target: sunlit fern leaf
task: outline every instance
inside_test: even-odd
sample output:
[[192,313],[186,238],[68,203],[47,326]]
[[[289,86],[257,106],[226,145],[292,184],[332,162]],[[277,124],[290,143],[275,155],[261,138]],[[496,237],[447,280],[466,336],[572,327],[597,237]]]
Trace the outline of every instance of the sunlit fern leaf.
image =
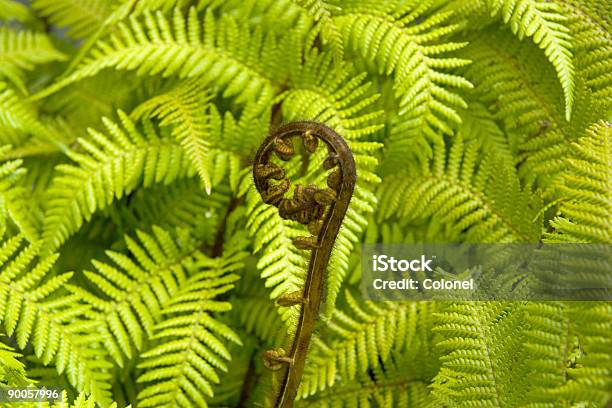
[[[24,172],[20,167],[23,161],[19,160],[11,160],[0,164],[0,237],[3,237],[7,228],[7,220],[9,216],[9,212],[8,205],[10,205],[10,201],[6,196],[10,194],[12,188],[16,183],[16,179]],[[0,147],[0,155],[9,150],[11,146]]]
[[560,204],[558,215],[550,222],[555,231],[547,235],[547,239],[551,241],[572,242],[587,242],[610,243],[612,239],[612,170],[610,166],[612,158],[612,125],[604,120],[592,125],[585,135],[571,145],[571,154],[565,162],[566,170],[558,187],[563,200]]
[[84,273],[98,291],[89,291],[77,285],[69,285],[68,289],[91,307],[92,312],[87,315],[92,321],[103,322],[102,337],[109,352],[121,367],[124,363],[124,355],[129,359],[141,350],[144,342],[153,332],[153,327],[159,319],[161,307],[171,301],[185,282],[189,274],[188,266],[198,254],[195,241],[183,233],[178,237],[174,237],[166,231],[154,225],[151,235],[137,230],[137,239],[126,236],[125,240],[129,251],[127,254],[108,250],[106,254],[111,261],[106,263],[94,260],[92,262],[96,272],[85,271]]
[[561,7],[554,2],[537,0],[486,0],[492,16],[501,15],[502,19],[519,38],[530,37],[542,49],[555,69],[563,90],[565,102],[565,118],[570,120],[574,98],[574,66],[570,31],[567,25],[567,18],[561,11]]
[[431,308],[428,304],[392,302],[375,303],[355,297],[346,290],[345,297],[347,304],[346,308],[337,308],[331,318],[323,328],[324,339],[316,339],[310,352],[300,388],[300,398],[305,398],[333,387],[337,382],[350,383],[369,370],[387,366],[391,360],[401,355],[406,359],[404,363],[418,365],[421,358],[426,359],[427,351],[422,342],[428,342],[431,320],[426,317],[431,314]]
[[23,71],[31,71],[35,65],[47,63],[53,61],[59,61],[63,60],[67,57],[57,50],[53,45],[46,34],[28,31],[20,31],[6,27],[0,27],[0,78],[5,77],[10,81],[26,95],[27,92],[23,76]]
[[148,187],[155,184],[168,184],[178,178],[188,177],[193,174],[193,169],[179,145],[165,137],[158,135],[148,122],[144,122],[144,131],[140,130],[123,112],[119,111],[120,124],[116,124],[107,119],[104,120],[109,136],[90,129],[88,139],[78,139],[83,152],[71,151],[67,154],[76,164],[56,166],[57,174],[49,191],[49,199],[46,204],[45,219],[42,236],[45,243],[44,250],[53,250],[59,247],[88,220],[98,210],[108,207],[114,200],[130,193],[139,186]]
[[27,377],[26,368],[23,362],[19,360],[22,356],[20,353],[15,352],[15,350],[9,346],[3,343],[0,343],[0,384],[4,387],[24,387],[34,383],[33,381]]
[[416,136],[420,138],[437,139],[440,133],[451,134],[453,128],[461,121],[456,109],[467,106],[462,98],[454,92],[453,88],[468,88],[473,86],[462,77],[446,71],[466,65],[468,60],[440,55],[459,49],[466,44],[450,41],[446,37],[456,29],[456,25],[446,23],[452,13],[440,13],[427,17],[426,13],[432,2],[416,4],[399,2],[369,2],[363,5],[358,1],[344,2],[342,13],[333,19],[341,29],[346,47],[357,52],[360,58],[374,65],[380,74],[394,76],[393,89],[399,104],[397,125],[401,130],[394,131],[387,141],[388,147],[387,160],[400,167],[405,150],[402,141],[409,136]]
[[102,402],[109,402],[110,375],[108,369],[112,366],[106,359],[106,354],[99,348],[98,325],[83,318],[88,308],[79,304],[77,296],[58,296],[62,288],[71,277],[72,273],[53,275],[49,274],[58,255],[39,258],[39,245],[35,244],[23,246],[23,237],[17,235],[4,241],[0,251],[0,319],[7,334],[14,337],[21,350],[30,343],[35,353],[46,364],[53,362],[60,374],[65,372],[72,385],[78,389],[97,398]]
[[333,54],[335,63],[340,64],[344,57],[344,42],[339,29],[334,22],[332,18],[333,13],[337,13],[341,8],[329,1],[319,0],[294,0],[295,3],[305,8],[317,24],[315,28],[315,32],[319,33],[324,44],[329,46]]
[[185,17],[178,8],[174,12],[171,21],[160,12],[153,14],[147,12],[142,20],[130,17],[129,24],[120,22],[118,33],[112,35],[109,40],[101,40],[71,75],[39,93],[36,97],[41,97],[74,82],[97,74],[105,68],[112,68],[120,70],[136,70],[138,75],[177,76],[181,78],[197,77],[202,85],[213,85],[223,90],[223,97],[232,97],[241,103],[260,98],[267,99],[272,97],[273,81],[281,80],[283,76],[277,62],[279,49],[275,36],[264,35],[260,27],[250,32],[247,26],[240,26],[230,15],[217,18],[208,11],[202,21],[195,8],[191,8]]
[[31,22],[35,19],[34,15],[29,8],[25,5],[16,0],[0,0],[0,20],[10,21],[13,20],[23,23]]
[[211,155],[211,146],[214,142],[208,112],[211,108],[207,105],[210,98],[198,80],[188,80],[166,92],[151,98],[141,105],[130,116],[135,119],[142,117],[156,117],[160,119],[160,126],[171,126],[173,135],[178,141],[196,169],[202,181],[206,191],[210,194],[212,186],[210,173]]
[[490,28],[485,31],[487,35],[469,36],[470,44],[461,51],[460,55],[470,55],[474,62],[462,72],[476,86],[474,93],[484,102],[488,104],[495,118],[502,124],[510,143],[518,149],[519,175],[527,184],[548,187],[563,169],[563,161],[567,154],[569,143],[577,138],[592,121],[600,117],[603,112],[584,85],[584,81],[577,77],[575,93],[576,105],[570,123],[563,118],[562,92],[556,81],[553,80],[553,70],[533,44],[526,42],[519,42],[508,32]]
[[594,98],[610,101],[612,97],[612,36],[611,31],[612,25],[609,18],[609,3],[604,0],[580,1],[568,0],[561,2],[560,6],[569,16],[568,23],[573,37],[574,51],[576,58],[576,69],[584,75],[587,84],[593,93]]
[[101,26],[105,19],[120,2],[117,0],[32,0],[32,7],[41,15],[49,18],[50,22],[60,27],[66,27],[69,35],[75,38],[81,38],[86,37],[94,32]]
[[[39,221],[36,215],[36,204],[31,203],[31,197],[19,181],[23,179],[25,169],[21,167],[24,161],[19,159],[6,161],[0,165],[0,237],[2,237],[7,228],[7,221],[11,220],[30,242],[34,242],[38,240],[39,230]],[[11,149],[0,147],[0,156]]]
[[0,82],[0,130],[5,128],[12,129],[25,133],[29,133],[46,140],[52,139],[50,132],[38,119],[36,111],[33,106],[27,103],[16,94],[13,89],[4,82]]
[[530,378],[533,384],[530,390],[529,398],[534,404],[560,402],[556,396],[551,394],[550,390],[562,385],[567,381],[569,360],[575,346],[572,341],[570,316],[568,312],[568,306],[560,302],[531,302],[525,305],[525,347],[531,355],[527,359],[527,365],[530,371]]
[[406,175],[385,178],[378,195],[383,206],[380,211],[381,221],[392,217],[407,220],[415,220],[434,217],[443,223],[451,225],[454,230],[465,234],[465,240],[476,243],[489,242],[536,242],[540,236],[542,217],[538,212],[541,206],[539,198],[529,191],[522,189],[514,167],[494,156],[481,152],[481,147],[474,141],[466,143],[459,137],[447,148],[437,145],[434,150],[434,157],[423,167],[415,167],[419,173],[408,171]]
[[237,334],[228,326],[215,319],[214,314],[229,311],[231,307],[231,303],[214,299],[231,290],[239,276],[234,273],[243,267],[241,262],[245,254],[237,244],[232,248],[225,251],[222,257],[196,259],[193,265],[199,271],[183,283],[176,295],[166,303],[162,311],[164,319],[155,326],[151,347],[140,355],[140,362],[138,367],[144,371],[137,381],[148,384],[138,393],[139,407],[208,406],[206,400],[213,395],[212,384],[219,383],[218,370],[227,371],[227,362],[231,356],[225,343],[229,341],[238,344],[243,344]]

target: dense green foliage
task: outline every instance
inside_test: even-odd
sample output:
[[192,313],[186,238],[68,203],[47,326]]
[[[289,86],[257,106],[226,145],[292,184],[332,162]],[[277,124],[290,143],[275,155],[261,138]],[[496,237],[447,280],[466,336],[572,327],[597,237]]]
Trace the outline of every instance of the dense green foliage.
[[[609,407],[612,402],[612,304],[603,302],[369,302],[358,292],[360,242],[612,242],[612,41],[609,0],[32,0],[30,6],[11,0],[0,1],[0,380],[8,386],[35,384],[61,386],[74,406],[201,407],[262,406],[274,388],[260,355],[271,346],[285,346],[295,324],[297,307],[279,307],[273,300],[303,287],[308,252],[296,249],[291,240],[302,233],[298,223],[281,219],[275,208],[262,204],[249,172],[255,150],[269,130],[288,120],[311,119],[332,127],[348,141],[357,162],[358,183],[328,268],[326,295],[296,405],[306,407]],[[292,180],[317,180],[322,156],[309,163],[289,162]]]

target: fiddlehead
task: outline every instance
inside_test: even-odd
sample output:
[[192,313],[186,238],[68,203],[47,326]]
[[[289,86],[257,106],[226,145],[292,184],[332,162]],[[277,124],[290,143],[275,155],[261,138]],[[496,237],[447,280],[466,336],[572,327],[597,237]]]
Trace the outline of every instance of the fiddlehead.
[[[271,350],[263,354],[265,365],[271,369],[282,370],[280,388],[275,407],[292,407],[304,368],[307,352],[322,298],[323,286],[326,270],[334,243],[351,199],[356,179],[356,171],[353,156],[345,141],[335,132],[323,125],[313,122],[305,121],[290,123],[282,126],[274,132],[264,141],[256,155],[253,172],[256,186],[265,203],[276,206],[282,218],[293,220],[306,225],[311,235],[295,238],[293,244],[300,249],[312,250],[303,291],[285,294],[278,299],[278,303],[282,306],[290,307],[295,306],[301,309],[293,343],[288,353],[281,349]],[[328,155],[323,164],[324,170],[332,170],[327,179],[327,188],[322,188],[312,185],[305,186],[295,185],[292,198],[284,197],[292,185],[282,168],[270,161],[274,154],[284,161],[289,160],[296,152],[293,141],[300,138],[307,153],[312,154],[323,144],[328,150]]]

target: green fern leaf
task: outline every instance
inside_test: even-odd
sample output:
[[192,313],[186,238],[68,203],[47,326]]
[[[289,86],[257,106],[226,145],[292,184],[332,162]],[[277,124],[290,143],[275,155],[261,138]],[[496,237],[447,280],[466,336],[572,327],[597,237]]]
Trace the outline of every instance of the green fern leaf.
[[207,111],[206,103],[210,98],[206,96],[202,87],[198,81],[188,81],[166,93],[153,97],[136,109],[131,116],[136,119],[143,116],[160,118],[160,126],[173,126],[172,134],[181,145],[197,171],[209,195],[212,189],[209,164],[211,164],[211,125],[206,121],[207,116],[203,112]]
[[108,370],[111,366],[99,348],[96,323],[88,322],[83,318],[88,309],[78,304],[78,297],[70,296],[57,297],[56,295],[71,277],[71,273],[52,276],[50,271],[58,256],[54,255],[34,262],[39,252],[39,245],[32,245],[22,248],[23,237],[17,235],[5,241],[0,249],[0,319],[7,334],[15,337],[17,343],[22,350],[31,342],[34,352],[47,364],[53,361],[59,374],[65,372],[72,385],[102,402],[108,402],[110,397],[110,374]]
[[601,121],[590,128],[585,136],[572,144],[570,157],[566,161],[566,170],[559,185],[560,194],[564,199],[559,208],[559,213],[550,223],[556,231],[547,235],[548,240],[566,242],[589,242],[610,243],[612,239],[612,199],[611,195],[612,175],[610,164],[612,157],[612,148],[610,140],[612,136],[612,126],[608,123]]
[[157,183],[167,184],[178,178],[187,177],[193,174],[193,169],[179,146],[155,133],[154,129],[145,122],[143,134],[138,130],[135,125],[123,112],[119,111],[121,126],[106,119],[105,121],[110,137],[89,129],[91,140],[78,139],[85,152],[70,152],[69,156],[76,165],[59,165],[56,169],[59,175],[54,178],[46,207],[42,238],[45,243],[43,250],[51,251],[59,247],[69,237],[80,228],[85,220],[89,220],[96,210],[106,208],[116,199],[130,193],[140,185],[147,187]]
[[0,27],[0,78],[5,77],[8,79],[25,94],[27,93],[23,76],[23,71],[28,70],[32,70],[36,64],[42,64],[54,61],[61,61],[66,59],[65,55],[55,49],[47,35],[40,33],[13,30],[6,27]]
[[119,4],[117,0],[34,0],[32,3],[33,8],[43,16],[48,17],[51,22],[61,27],[67,27],[69,35],[75,38],[87,37],[99,28],[111,11]]
[[431,307],[414,303],[401,303],[391,302],[379,304],[356,298],[347,290],[344,295],[347,302],[346,310],[336,309],[332,318],[325,326],[325,341],[317,338],[311,350],[300,389],[300,397],[306,399],[317,393],[328,389],[333,390],[336,383],[341,379],[343,383],[348,384],[364,375],[367,371],[389,366],[391,360],[401,355],[406,359],[405,364],[416,364],[419,359],[427,360],[426,349],[420,349],[419,341],[425,340],[420,337],[428,332],[427,324],[431,322],[427,317],[431,312]]
[[540,206],[538,198],[526,190],[522,190],[515,169],[491,155],[484,155],[483,160],[478,160],[480,147],[475,143],[464,143],[461,138],[457,138],[448,151],[440,146],[434,147],[434,157],[422,167],[418,163],[413,176],[410,170],[407,176],[396,176],[387,178],[383,182],[379,196],[384,206],[380,209],[381,221],[394,217],[406,220],[426,219],[430,217],[437,218],[440,222],[449,224],[453,230],[464,233],[466,242],[538,242],[540,235],[541,214],[538,213]]
[[166,318],[156,326],[152,338],[154,342],[150,349],[141,354],[140,368],[146,371],[138,378],[138,382],[150,383],[138,395],[140,407],[173,407],[179,405],[186,405],[208,406],[205,400],[213,395],[212,384],[220,382],[217,370],[227,371],[226,361],[232,359],[224,342],[229,341],[238,344],[243,344],[234,331],[214,318],[211,314],[228,311],[231,307],[230,303],[213,299],[233,289],[233,282],[240,278],[232,272],[242,268],[241,260],[245,254],[238,249],[228,251],[220,258],[212,259],[203,257],[195,262],[194,266],[200,270],[185,282],[177,294],[163,308],[162,313]]
[[492,16],[500,15],[503,20],[520,39],[527,37],[533,37],[533,41],[541,47],[549,60],[555,68],[564,93],[565,103],[565,117],[569,121],[571,117],[574,94],[574,67],[572,51],[571,36],[566,23],[567,18],[561,13],[561,7],[555,3],[536,0],[486,0]]
[[[152,235],[137,231],[138,240],[126,236],[125,240],[129,250],[128,254],[108,250],[106,254],[113,262],[107,263],[91,261],[97,272],[85,271],[85,275],[105,296],[98,296],[76,285],[69,285],[68,289],[75,295],[83,299],[96,312],[88,314],[91,321],[104,322],[102,332],[105,344],[109,352],[121,367],[124,363],[123,355],[131,359],[143,346],[144,340],[152,334],[162,306],[170,301],[188,277],[188,265],[193,262],[192,257],[197,255],[195,242],[184,235],[177,240],[166,231],[154,226]],[[181,244],[176,243],[180,238]]]
[[[129,25],[121,22],[119,34],[115,34],[107,41],[101,40],[76,70],[69,76],[36,95],[39,98],[56,91],[69,84],[94,75],[106,68],[113,68],[121,70],[136,70],[138,75],[150,75],[159,74],[165,77],[175,75],[181,78],[198,77],[202,85],[215,85],[224,89],[223,97],[235,97],[237,102],[242,103],[252,100],[271,100],[273,85],[272,78],[279,79],[283,77],[278,66],[273,65],[274,58],[279,51],[275,38],[270,35],[264,36],[261,30],[249,31],[242,27],[231,17],[224,17],[217,21],[211,12],[207,12],[203,25],[195,9],[191,8],[187,17],[183,16],[179,9],[175,9],[171,24],[160,11],[155,14],[145,13],[144,23],[132,17]],[[259,50],[256,55],[248,54],[248,49]],[[250,65],[257,60],[257,69]]]

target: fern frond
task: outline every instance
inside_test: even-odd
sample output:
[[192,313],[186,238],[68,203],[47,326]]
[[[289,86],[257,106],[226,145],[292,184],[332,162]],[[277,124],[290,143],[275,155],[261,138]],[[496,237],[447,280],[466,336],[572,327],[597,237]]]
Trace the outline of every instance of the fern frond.
[[472,88],[471,84],[462,77],[447,71],[466,65],[469,61],[465,59],[445,57],[439,55],[459,49],[466,44],[449,41],[445,38],[456,29],[456,25],[447,23],[451,13],[443,13],[430,16],[426,14],[431,3],[414,4],[395,1],[361,4],[357,1],[350,1],[343,5],[342,14],[334,18],[342,33],[346,47],[357,52],[360,57],[377,68],[379,74],[394,75],[393,90],[399,103],[396,128],[387,140],[388,146],[387,160],[401,167],[401,158],[406,152],[404,141],[408,136],[438,140],[440,134],[452,134],[452,128],[461,122],[456,109],[466,107],[465,101],[453,90],[457,88]]
[[166,93],[152,98],[138,107],[132,114],[133,118],[138,119],[143,116],[160,118],[160,126],[172,126],[172,134],[178,141],[196,169],[204,185],[206,191],[209,195],[212,187],[210,174],[211,154],[211,127],[207,112],[210,108],[207,104],[209,98],[198,80],[184,82]]
[[576,58],[576,67],[586,79],[586,83],[593,94],[594,100],[606,101],[609,108],[612,95],[612,41],[611,26],[607,11],[609,4],[601,0],[586,1],[564,0],[560,5],[569,17],[568,22],[573,37],[574,51]]
[[304,399],[328,389],[333,390],[336,383],[350,384],[367,372],[382,367],[390,367],[391,361],[402,356],[406,365],[419,365],[419,361],[425,361],[428,357],[425,345],[430,341],[426,339],[430,334],[431,314],[434,306],[428,304],[392,302],[376,303],[356,298],[348,291],[344,291],[347,307],[343,310],[337,307],[330,321],[326,322],[320,338],[316,339],[310,352],[300,388],[300,396]]
[[416,163],[414,173],[410,171],[404,176],[395,176],[384,179],[378,195],[384,206],[380,210],[380,221],[395,217],[406,220],[418,220],[433,217],[444,223],[449,224],[454,231],[464,233],[466,242],[536,242],[540,239],[541,217],[538,213],[540,206],[538,197],[527,190],[522,189],[514,167],[489,154],[483,153],[477,143],[465,143],[459,136],[448,149],[438,145],[434,147],[433,157],[429,163]]
[[15,0],[0,0],[0,20],[10,21],[13,20],[23,23],[26,23],[35,20],[35,17],[29,8]]
[[46,34],[27,31],[19,31],[6,27],[0,27],[0,78],[5,77],[10,81],[25,94],[27,94],[27,90],[24,82],[23,71],[29,71],[33,69],[35,65],[47,63],[53,61],[61,61],[66,59],[65,55],[57,50],[53,45]]
[[35,244],[23,247],[21,236],[15,236],[5,241],[0,249],[0,319],[8,336],[14,336],[19,347],[23,350],[30,342],[35,353],[46,365],[53,361],[59,374],[65,372],[72,385],[78,389],[97,398],[103,403],[109,401],[110,375],[108,370],[112,365],[105,359],[106,355],[99,347],[96,323],[83,319],[88,308],[78,305],[78,297],[72,296],[57,297],[57,294],[73,274],[66,273],[53,276],[50,272],[58,256],[54,255],[37,259],[40,245]]
[[[48,129],[39,121],[37,113],[33,106],[25,102],[4,82],[0,82],[0,129],[16,130],[25,134],[29,133],[42,139],[47,140],[53,140],[53,137]],[[0,139],[1,144],[7,144],[14,141]],[[0,133],[0,137],[4,136]]]
[[143,22],[131,17],[129,24],[120,23],[118,33],[112,35],[109,40],[100,40],[88,56],[72,74],[36,95],[39,98],[56,91],[69,84],[97,74],[105,68],[113,68],[119,70],[136,70],[137,75],[148,75],[177,76],[181,78],[198,78],[203,87],[213,85],[224,90],[222,95],[227,98],[232,97],[240,104],[252,100],[271,100],[274,82],[283,79],[282,68],[277,65],[279,48],[273,35],[264,35],[260,28],[250,32],[246,26],[240,26],[230,15],[218,19],[208,11],[202,23],[195,8],[191,8],[187,17],[175,9],[171,22],[160,12],[154,14],[146,13]]
[[553,397],[565,399],[575,405],[586,404],[592,404],[596,406],[608,406],[612,400],[612,339],[612,309],[609,302],[587,303],[578,302],[572,305],[569,312],[574,324],[574,329],[579,337],[581,352],[571,356],[570,366],[567,370],[569,381],[551,392]]
[[534,0],[487,0],[487,4],[490,9],[491,16],[500,15],[504,23],[508,24],[513,32],[520,39],[533,37],[533,42],[543,49],[549,61],[554,67],[563,90],[565,102],[565,117],[569,121],[571,117],[574,94],[574,66],[570,31],[567,25],[567,19],[561,11],[561,7],[557,3]]
[[[0,237],[3,237],[7,227],[7,219],[11,220],[30,242],[34,242],[38,240],[40,223],[35,210],[36,206],[32,201],[32,198],[20,182],[23,178],[25,169],[21,167],[24,160],[11,160],[0,164]],[[0,147],[0,156],[8,149]]]
[[112,262],[105,263],[92,260],[96,272],[85,271],[85,276],[101,294],[100,296],[77,285],[67,285],[68,290],[88,304],[94,312],[88,315],[92,321],[103,322],[103,337],[106,348],[120,366],[124,364],[123,354],[131,359],[137,351],[142,349],[144,340],[152,334],[162,306],[170,301],[189,276],[188,268],[197,254],[196,243],[183,233],[177,239],[161,228],[154,226],[150,235],[138,230],[136,240],[126,235],[125,239],[129,252],[125,254],[113,251],[105,252]]
[[[266,281],[265,286],[272,289],[269,299],[275,299],[285,293],[296,292],[302,288],[306,276],[307,262],[304,252],[299,250],[293,245],[292,240],[297,237],[303,235],[303,231],[299,223],[281,218],[275,208],[262,203],[258,194],[253,187],[246,195],[246,202],[248,222],[246,226],[253,240],[253,253],[262,252],[256,267],[261,271],[261,277]],[[290,328],[296,323],[299,313],[295,308],[284,308],[280,311],[283,319]]]
[[18,360],[23,356],[19,353],[15,352],[13,348],[3,343],[0,343],[0,385],[4,387],[24,387],[34,383],[32,380],[27,377],[26,368],[23,362]]
[[473,57],[473,63],[465,69],[464,74],[476,87],[474,91],[478,99],[488,104],[496,120],[501,122],[511,145],[516,146],[519,164],[519,175],[528,185],[535,184],[541,187],[548,187],[563,169],[563,162],[567,154],[569,144],[582,133],[584,129],[603,114],[602,108],[597,106],[581,78],[577,78],[575,90],[576,104],[571,122],[567,122],[563,117],[562,93],[556,81],[552,80],[554,74],[552,69],[534,45],[527,42],[518,42],[510,33],[489,28],[483,31],[487,35],[469,36],[470,43],[461,53]]
[[216,228],[230,199],[228,189],[221,185],[209,196],[201,188],[200,182],[196,179],[183,179],[166,186],[162,185],[139,190],[131,195],[127,206],[124,202],[119,202],[118,216],[125,221],[126,228],[132,230],[149,228],[153,224],[167,230],[187,229],[202,242],[211,245],[215,238]]
[[524,324],[522,309],[524,304],[517,302],[473,302],[448,304],[438,316],[438,323],[434,330],[442,335],[437,345],[443,352],[441,369],[433,380],[432,395],[436,402],[432,406],[466,407],[476,405],[502,407],[521,406],[532,383],[524,368],[527,352],[523,346],[524,340],[521,329]]
[[162,315],[167,317],[156,326],[152,338],[155,342],[150,349],[141,354],[141,361],[137,367],[146,371],[138,378],[138,382],[150,383],[138,395],[139,407],[173,407],[179,405],[195,405],[207,408],[206,398],[213,396],[212,384],[220,382],[217,370],[227,371],[226,361],[232,359],[224,342],[230,341],[236,344],[243,344],[237,334],[229,327],[214,318],[213,313],[225,312],[231,309],[231,303],[214,299],[234,288],[233,283],[240,277],[233,273],[243,267],[241,261],[245,254],[238,248],[232,248],[221,257],[213,259],[203,257],[195,261],[194,266],[200,271],[184,282],[180,290],[163,308]]
[[33,0],[32,5],[35,10],[43,16],[49,18],[50,22],[61,27],[66,27],[69,35],[75,38],[81,38],[86,37],[96,31],[119,3],[117,0]]
[[296,408],[344,408],[355,407],[364,408],[387,407],[420,407],[425,406],[429,392],[427,385],[423,380],[403,377],[378,378],[374,380],[363,375],[358,381],[335,387],[314,397],[297,401]]
[[562,202],[559,207],[558,215],[551,221],[551,226],[556,230],[546,236],[549,241],[612,243],[612,170],[610,166],[612,158],[612,126],[609,122],[600,121],[589,128],[587,134],[571,145],[571,154],[565,162],[566,170],[558,187]]
[[339,66],[344,58],[344,44],[342,36],[332,17],[333,14],[341,10],[340,7],[323,0],[294,0],[294,2],[300,6],[305,8],[316,23],[314,31],[320,34],[323,44],[328,44],[334,57],[334,63]]
[[54,179],[49,192],[50,199],[46,202],[45,219],[42,236],[44,243],[44,250],[52,251],[60,246],[89,219],[97,210],[107,208],[113,201],[130,193],[140,186],[147,187],[157,183],[167,184],[178,178],[187,177],[193,174],[193,170],[179,145],[164,137],[160,137],[148,122],[144,122],[144,132],[139,131],[136,126],[123,112],[119,111],[120,126],[108,120],[104,120],[109,136],[90,129],[89,133],[91,140],[79,139],[83,152],[72,151],[67,154],[76,164],[60,165],[55,169],[59,174]]

